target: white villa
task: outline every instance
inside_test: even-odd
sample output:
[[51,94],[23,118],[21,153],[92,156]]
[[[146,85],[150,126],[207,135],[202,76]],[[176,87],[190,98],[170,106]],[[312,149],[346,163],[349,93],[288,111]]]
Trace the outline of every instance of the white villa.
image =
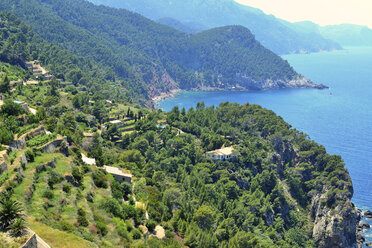
[[116,181],[120,183],[125,182],[131,183],[132,181],[132,175],[130,174],[123,173],[122,170],[116,167],[106,166],[106,165],[102,168],[108,173],[112,175]]
[[238,152],[232,147],[221,147],[223,148],[211,151],[210,151],[206,153],[206,157],[216,161],[220,160],[223,161],[223,160],[230,161],[235,159],[239,156],[239,152]]

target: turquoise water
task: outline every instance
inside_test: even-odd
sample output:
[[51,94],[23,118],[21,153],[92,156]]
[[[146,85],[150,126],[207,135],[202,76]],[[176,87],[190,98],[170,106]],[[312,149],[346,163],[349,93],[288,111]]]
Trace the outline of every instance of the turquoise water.
[[[204,101],[208,106],[213,105],[217,106],[221,102],[228,101],[242,103],[248,102],[258,104],[274,111],[297,129],[309,134],[311,138],[326,147],[328,152],[332,154],[337,154],[342,156],[350,173],[354,187],[354,194],[353,201],[359,208],[372,210],[372,47],[362,48],[347,48],[341,51],[283,56],[297,71],[315,82],[325,84],[331,88],[326,90],[297,89],[274,90],[259,92],[228,92],[224,91],[210,92],[181,92],[173,98],[164,99],[158,102],[158,107],[168,111],[175,105],[188,108],[195,105],[199,101]],[[368,239],[372,240],[371,233],[367,233]]]

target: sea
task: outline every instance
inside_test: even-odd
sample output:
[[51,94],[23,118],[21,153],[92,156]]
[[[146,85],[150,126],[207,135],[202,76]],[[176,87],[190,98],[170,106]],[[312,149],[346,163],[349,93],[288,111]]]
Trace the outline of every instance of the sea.
[[[281,56],[287,60],[296,71],[315,82],[326,84],[330,88],[324,90],[312,89],[287,89],[260,91],[208,91],[190,92],[186,91],[178,93],[173,97],[162,99],[157,102],[157,107],[169,112],[175,106],[190,108],[200,101],[204,101],[207,106],[217,106],[222,102],[230,101],[230,102],[258,104],[274,111],[295,128],[308,134],[310,138],[325,146],[328,153],[341,155],[351,176],[354,189],[353,201],[357,207],[363,210],[372,210],[372,47],[347,47],[342,50],[307,54],[297,54]],[[372,241],[372,228],[364,234],[367,241]],[[371,225],[372,220],[365,220]]]

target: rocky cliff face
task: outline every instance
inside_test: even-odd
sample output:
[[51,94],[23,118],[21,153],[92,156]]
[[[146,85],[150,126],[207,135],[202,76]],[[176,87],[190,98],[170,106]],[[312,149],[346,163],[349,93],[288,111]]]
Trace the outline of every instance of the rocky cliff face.
[[269,79],[262,82],[260,81],[256,81],[252,80],[248,77],[243,76],[239,76],[237,81],[241,87],[246,88],[244,89],[263,90],[273,89],[294,88],[311,88],[324,89],[328,88],[328,87],[322,84],[316,84],[314,83],[310,80],[304,77],[298,77],[294,79],[290,80],[273,80]]
[[[357,227],[359,222],[357,209],[351,201],[353,194],[353,188],[350,176],[345,166],[339,172],[336,182],[325,178],[315,186],[315,190],[308,192],[309,202],[311,211],[309,215],[313,223],[313,231],[312,235],[316,243],[316,247],[321,248],[357,248]],[[284,164],[292,162],[295,167],[303,162],[314,165],[319,163],[318,158],[304,159],[294,145],[287,140],[280,137],[274,137],[271,141],[277,153],[273,155],[272,162],[278,165],[279,174],[283,173],[282,169]],[[303,170],[301,177],[307,181],[313,179],[313,173],[309,173],[309,171]]]
[[350,200],[351,196],[343,195],[339,195],[339,204],[338,202],[334,208],[330,208],[321,200],[326,198],[326,193],[322,194],[316,194],[312,199],[312,208],[314,215],[314,221],[313,236],[317,243],[317,247],[322,247],[326,248],[330,247],[357,248],[356,238],[357,216],[357,212]]

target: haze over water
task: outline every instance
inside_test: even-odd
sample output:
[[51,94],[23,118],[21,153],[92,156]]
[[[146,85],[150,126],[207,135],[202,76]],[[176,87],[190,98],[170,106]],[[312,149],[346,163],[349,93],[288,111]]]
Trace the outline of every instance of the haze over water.
[[[354,189],[353,201],[359,208],[372,210],[372,47],[345,48],[345,50],[310,54],[300,54],[283,56],[297,71],[315,82],[325,84],[331,88],[327,90],[299,89],[274,90],[259,92],[228,92],[224,91],[212,92],[182,92],[173,98],[164,99],[158,102],[158,107],[167,111],[171,110],[173,106],[177,105],[181,108],[195,106],[198,101],[204,101],[207,106],[213,105],[217,106],[221,102],[229,101],[233,102],[258,104],[274,111],[295,128],[306,133],[314,140],[327,148],[328,153],[341,155],[344,160],[352,178]],[[368,240],[372,239],[371,232],[366,235]]]

